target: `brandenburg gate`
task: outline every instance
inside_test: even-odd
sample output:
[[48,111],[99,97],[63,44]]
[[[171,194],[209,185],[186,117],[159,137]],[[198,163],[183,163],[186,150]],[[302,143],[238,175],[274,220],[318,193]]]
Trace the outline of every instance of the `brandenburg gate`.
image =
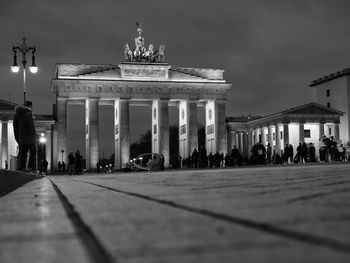
[[67,64],[55,64],[56,77],[51,81],[51,90],[56,95],[57,115],[56,132],[57,136],[54,142],[53,161],[55,165],[62,155],[63,160],[67,160],[68,105],[75,104],[85,105],[85,113],[86,169],[94,169],[99,159],[99,105],[110,105],[114,110],[114,132],[115,168],[122,168],[130,159],[130,140],[129,107],[136,105],[147,105],[152,108],[152,152],[164,154],[165,166],[169,166],[169,124],[168,107],[175,105],[179,108],[179,154],[184,157],[190,155],[194,149],[198,147],[197,107],[205,107],[206,133],[206,146],[207,152],[227,152],[227,138],[225,120],[225,111],[226,95],[232,84],[226,82],[223,77],[224,70],[181,67],[172,66],[165,62],[164,45],[160,45],[159,49],[154,52],[152,43],[145,49],[141,25],[137,24],[138,35],[135,39],[135,49],[131,51],[127,43],[125,47],[125,61],[117,65]]

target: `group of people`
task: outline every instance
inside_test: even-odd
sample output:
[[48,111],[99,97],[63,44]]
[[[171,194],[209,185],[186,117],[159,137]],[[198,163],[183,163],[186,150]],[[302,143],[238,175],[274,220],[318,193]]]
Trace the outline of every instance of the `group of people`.
[[[68,171],[69,175],[78,175],[83,173],[82,164],[82,160],[83,156],[81,155],[79,150],[78,149],[75,153],[71,152],[69,153],[68,158]],[[58,165],[58,171],[61,172],[66,172],[67,167],[64,161],[60,162],[59,160]]]
[[347,142],[345,145],[341,142],[337,142],[335,141],[333,136],[327,137],[324,134],[319,140],[318,144],[319,148],[319,151],[320,161],[324,162],[333,161],[350,161],[350,142]]
[[268,142],[266,146],[259,142],[253,145],[250,152],[250,157],[244,157],[240,152],[238,148],[234,145],[230,154],[229,152],[225,154],[217,152],[213,155],[211,152],[207,155],[206,149],[201,146],[198,152],[195,148],[190,156],[183,158],[178,154],[173,154],[170,158],[170,166],[172,169],[185,168],[214,168],[235,166],[250,165],[279,164],[305,163],[310,162],[317,162],[318,160],[322,162],[335,161],[350,161],[350,142],[344,144],[335,141],[333,136],[327,137],[323,135],[318,142],[319,154],[319,159],[317,157],[315,144],[311,143],[302,142],[294,149],[292,144],[286,144],[283,150],[279,154]]
[[193,151],[192,154],[185,158],[182,158],[179,153],[173,154],[170,158],[170,168],[174,169],[183,168],[217,168],[221,167],[228,166],[228,163],[226,157],[223,153],[220,154],[217,150],[215,154],[214,155],[211,151],[207,156],[207,152],[206,149],[202,146],[201,146],[198,151],[196,147]]
[[[258,142],[253,146],[251,150],[251,154],[250,163],[254,165],[261,164],[282,164],[315,162],[318,160],[317,158],[315,145],[311,142],[309,143],[303,142],[298,145],[295,150],[291,144],[286,144],[284,148],[280,154],[273,150],[269,142],[265,147],[262,143]],[[327,137],[324,134],[319,140],[318,144],[319,152],[319,161],[323,162],[334,161],[350,161],[350,141],[345,145],[340,142],[336,142],[333,136]]]

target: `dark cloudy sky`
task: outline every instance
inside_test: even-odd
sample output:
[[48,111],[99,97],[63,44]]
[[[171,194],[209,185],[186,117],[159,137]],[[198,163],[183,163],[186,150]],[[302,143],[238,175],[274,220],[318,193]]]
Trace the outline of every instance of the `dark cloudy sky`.
[[350,1],[344,0],[250,0],[212,0],[130,0],[126,1],[116,0],[0,0],[0,98],[21,103],[23,98],[21,75],[12,74],[9,68],[12,62],[12,44],[19,45],[23,36],[27,38],[28,44],[36,46],[39,71],[36,75],[28,74],[28,98],[34,102],[36,113],[49,113],[54,98],[50,90],[50,82],[54,75],[54,63],[60,62],[112,64],[117,64],[123,60],[123,44],[127,42],[133,46],[133,39],[136,34],[135,21],[143,22],[144,30],[143,34],[147,45],[151,42],[157,46],[165,43],[167,63],[178,66],[220,68],[225,68],[225,79],[232,84],[227,107],[227,116],[234,116],[246,114],[263,115],[273,113],[306,103],[311,102],[311,92],[308,85],[311,80],[350,66]]

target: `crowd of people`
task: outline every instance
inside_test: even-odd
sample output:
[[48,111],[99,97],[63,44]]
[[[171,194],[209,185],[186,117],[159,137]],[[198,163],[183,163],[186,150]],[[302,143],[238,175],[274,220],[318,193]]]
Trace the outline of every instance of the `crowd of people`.
[[236,166],[274,164],[281,164],[304,163],[322,161],[320,162],[339,161],[350,161],[350,142],[344,145],[340,142],[336,142],[333,136],[327,137],[323,135],[318,142],[319,154],[316,154],[316,146],[312,143],[302,142],[294,149],[292,144],[286,144],[284,148],[280,153],[273,149],[270,144],[264,145],[259,142],[253,145],[250,152],[250,157],[244,157],[237,147],[233,146],[232,151],[225,154],[217,152],[214,155],[211,151],[207,156],[207,152],[204,147],[200,147],[198,152],[195,148],[190,156],[183,158],[178,154],[173,154],[170,158],[170,168],[174,169],[183,168],[214,168]]
[[68,171],[69,175],[78,175],[83,173],[82,161],[83,157],[80,153],[80,152],[78,149],[75,153],[71,152],[69,153],[68,158],[68,167],[66,167],[66,165],[64,161],[59,161],[57,165],[58,171],[59,172],[66,172],[68,168]]

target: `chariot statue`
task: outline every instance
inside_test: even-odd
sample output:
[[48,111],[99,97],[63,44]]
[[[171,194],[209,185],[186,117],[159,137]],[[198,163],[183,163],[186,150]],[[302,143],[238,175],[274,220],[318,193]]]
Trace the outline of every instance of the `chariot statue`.
[[145,42],[143,37],[142,36],[143,29],[142,28],[142,24],[140,23],[136,23],[137,28],[138,36],[135,37],[135,49],[131,50],[130,49],[128,44],[126,43],[124,47],[125,47],[125,52],[124,50],[125,57],[125,61],[130,62],[135,62],[158,63],[164,63],[165,59],[165,55],[164,53],[165,47],[164,45],[160,45],[158,50],[154,51],[154,46],[151,42],[151,45],[150,43],[148,49],[145,48]]

